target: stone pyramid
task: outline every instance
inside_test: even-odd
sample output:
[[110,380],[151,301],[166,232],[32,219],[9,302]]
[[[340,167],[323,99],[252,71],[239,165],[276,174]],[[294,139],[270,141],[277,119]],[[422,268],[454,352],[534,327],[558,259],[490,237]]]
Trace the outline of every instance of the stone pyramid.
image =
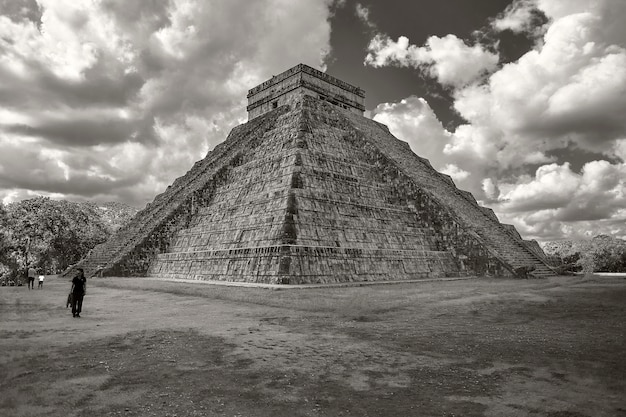
[[250,121],[233,129],[228,138],[177,180],[108,241],[94,248],[80,263],[88,275],[147,276],[174,279],[232,281],[273,284],[335,283],[357,281],[401,280],[480,275],[510,276],[530,271],[537,276],[553,275],[539,247],[523,240],[512,226],[501,224],[491,210],[478,205],[470,193],[457,189],[451,178],[434,170],[428,161],[414,154],[406,143],[395,138],[384,125],[363,117],[363,90],[301,64],[257,86],[248,92]]

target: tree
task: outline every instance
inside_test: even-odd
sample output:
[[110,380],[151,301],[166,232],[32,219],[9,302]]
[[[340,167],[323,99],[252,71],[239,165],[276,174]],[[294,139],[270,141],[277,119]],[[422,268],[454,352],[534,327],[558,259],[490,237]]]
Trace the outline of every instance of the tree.
[[108,238],[109,232],[96,211],[87,206],[69,202],[52,200],[45,197],[38,197],[9,205],[7,209],[7,221],[10,245],[9,256],[12,260],[18,274],[30,265],[49,273],[57,273],[79,260],[95,245],[104,241]]
[[0,204],[0,276],[22,279],[28,266],[32,264],[45,273],[58,273],[80,260],[96,245],[105,241],[110,234],[131,218],[138,210],[121,203],[109,203],[97,204],[89,202],[77,203],[40,197],[6,205]]
[[9,255],[11,251],[10,243],[8,235],[9,234],[8,225],[8,216],[4,204],[0,201],[0,275],[4,280],[8,279],[9,273],[14,269]]

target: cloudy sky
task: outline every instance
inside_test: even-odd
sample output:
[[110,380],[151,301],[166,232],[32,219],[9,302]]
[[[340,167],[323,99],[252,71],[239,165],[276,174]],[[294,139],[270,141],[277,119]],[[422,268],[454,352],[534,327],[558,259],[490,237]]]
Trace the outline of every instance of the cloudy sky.
[[394,135],[408,142],[416,153],[431,160],[434,167],[452,176],[459,187],[469,191],[483,204],[494,209],[501,220],[515,225],[525,238],[546,240],[587,238],[602,233],[626,239],[626,19],[626,0],[615,0],[261,0],[0,0],[0,199],[5,203],[41,195],[72,200],[121,201],[141,208],[227,136],[233,127],[246,121],[246,90],[298,63],[307,63],[366,90],[367,115],[388,125]]

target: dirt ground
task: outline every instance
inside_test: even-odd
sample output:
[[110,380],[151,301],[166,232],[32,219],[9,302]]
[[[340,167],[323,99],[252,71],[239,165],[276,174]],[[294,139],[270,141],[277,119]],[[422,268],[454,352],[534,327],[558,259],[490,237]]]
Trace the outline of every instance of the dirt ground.
[[73,318],[64,301],[70,285],[66,279],[49,277],[42,288],[29,291],[26,287],[0,287],[0,416],[180,416],[494,416],[605,417],[626,416],[626,278],[597,277],[557,277],[546,280],[514,280],[480,279],[361,287],[291,290],[221,287],[207,284],[166,282],[139,278],[90,279],[81,318]]

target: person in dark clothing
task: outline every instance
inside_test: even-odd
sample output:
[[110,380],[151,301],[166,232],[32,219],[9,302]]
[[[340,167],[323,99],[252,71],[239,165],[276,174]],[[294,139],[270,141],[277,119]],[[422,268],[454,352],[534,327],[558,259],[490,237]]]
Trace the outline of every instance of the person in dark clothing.
[[36,273],[37,273],[34,267],[32,266],[31,265],[28,269],[27,275],[28,279],[28,289],[34,289],[34,284]]
[[86,292],[86,278],[84,275],[84,271],[82,268],[78,268],[78,275],[73,278],[72,283],[72,287],[71,291],[72,295],[72,311],[73,317],[80,317],[80,313],[82,309],[83,298]]

